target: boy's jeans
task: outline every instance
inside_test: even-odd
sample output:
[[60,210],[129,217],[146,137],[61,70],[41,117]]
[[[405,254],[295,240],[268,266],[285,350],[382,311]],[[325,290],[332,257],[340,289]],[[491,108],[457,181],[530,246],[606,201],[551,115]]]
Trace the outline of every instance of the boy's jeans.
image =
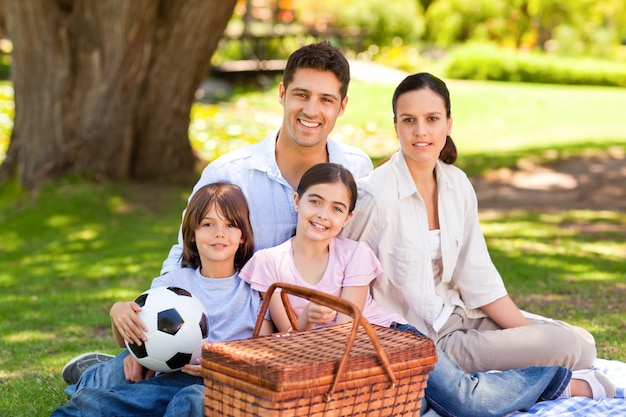
[[155,416],[203,416],[204,412],[203,397],[203,380],[181,372],[173,372],[164,374],[136,383],[126,381],[123,371],[123,360],[128,354],[127,349],[123,351],[110,361],[94,366],[85,371],[76,386],[70,386],[66,390],[72,397],[67,405],[57,408],[50,417],[73,416],[105,416],[109,417],[127,415],[148,417]]

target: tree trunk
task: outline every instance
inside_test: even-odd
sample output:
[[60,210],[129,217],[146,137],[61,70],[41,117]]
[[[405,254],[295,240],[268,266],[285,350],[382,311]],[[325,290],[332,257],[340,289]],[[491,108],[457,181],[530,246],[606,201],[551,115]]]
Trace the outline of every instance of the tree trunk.
[[128,1],[106,0],[5,0],[7,32],[14,45],[11,74],[15,92],[15,117],[13,134],[1,173],[4,179],[16,174],[21,184],[33,190],[44,181],[71,173],[88,173],[99,179],[144,179],[192,171],[195,159],[188,138],[189,115],[196,88],[207,74],[211,57],[233,11],[236,0],[136,0]]

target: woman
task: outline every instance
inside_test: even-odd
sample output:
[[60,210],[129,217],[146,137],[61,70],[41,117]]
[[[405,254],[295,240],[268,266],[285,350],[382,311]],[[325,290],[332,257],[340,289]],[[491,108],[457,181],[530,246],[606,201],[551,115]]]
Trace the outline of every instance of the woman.
[[478,220],[476,195],[465,173],[453,165],[457,155],[456,148],[450,136],[452,125],[450,97],[445,82],[426,72],[407,76],[396,88],[392,102],[395,130],[401,149],[366,178],[359,180],[359,199],[353,220],[344,229],[343,236],[367,242],[381,261],[384,272],[372,284],[373,297],[381,304],[403,315],[409,322],[434,339],[440,348],[467,373],[520,368],[535,365],[561,365],[573,370],[591,368],[596,353],[594,337],[583,329],[558,321],[541,318],[529,318],[521,312],[507,293],[502,279],[491,260]]
[[[351,221],[357,198],[357,186],[351,173],[340,165],[331,163],[322,163],[313,166],[304,173],[294,196],[294,203],[297,213],[296,233],[291,239],[277,246],[257,251],[241,270],[240,277],[255,290],[265,293],[271,284],[279,282],[288,283],[328,293],[352,302],[362,311],[364,317],[371,323],[419,334],[403,317],[377,304],[369,295],[369,285],[381,272],[380,263],[365,243],[339,237],[340,230]],[[438,360],[433,371],[429,373],[422,413],[426,415],[481,417],[502,416],[517,410],[531,408],[536,402],[581,395],[592,398],[613,397],[616,391],[606,377],[592,370],[571,372],[563,367],[529,367],[507,371],[466,374],[441,351],[437,350]],[[302,298],[289,295],[290,304],[298,322],[298,329],[306,330],[325,325],[346,322],[352,318]],[[279,293],[274,293],[269,307],[272,320],[279,331],[293,331]]]

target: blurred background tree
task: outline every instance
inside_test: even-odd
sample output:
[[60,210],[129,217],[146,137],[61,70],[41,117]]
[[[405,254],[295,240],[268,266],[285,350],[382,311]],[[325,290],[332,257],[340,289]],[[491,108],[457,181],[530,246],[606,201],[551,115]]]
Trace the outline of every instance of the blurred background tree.
[[6,157],[0,167],[0,181],[15,177],[26,188],[35,189],[44,181],[73,173],[88,173],[96,179],[146,179],[193,171],[195,158],[188,137],[189,115],[197,87],[206,76],[212,55],[235,6],[235,0],[137,0],[120,2],[115,0],[5,0],[1,8],[5,12],[6,33],[12,43],[11,80],[14,88],[15,112],[14,125]]

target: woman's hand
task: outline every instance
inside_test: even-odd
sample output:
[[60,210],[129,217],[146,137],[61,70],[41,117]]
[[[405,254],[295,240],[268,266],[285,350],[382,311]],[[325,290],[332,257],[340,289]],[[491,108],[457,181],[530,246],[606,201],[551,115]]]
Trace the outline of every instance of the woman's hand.
[[530,322],[524,317],[519,309],[510,297],[511,296],[506,295],[488,304],[481,307],[481,310],[491,318],[497,324],[504,329],[509,328],[521,327],[530,325]]

